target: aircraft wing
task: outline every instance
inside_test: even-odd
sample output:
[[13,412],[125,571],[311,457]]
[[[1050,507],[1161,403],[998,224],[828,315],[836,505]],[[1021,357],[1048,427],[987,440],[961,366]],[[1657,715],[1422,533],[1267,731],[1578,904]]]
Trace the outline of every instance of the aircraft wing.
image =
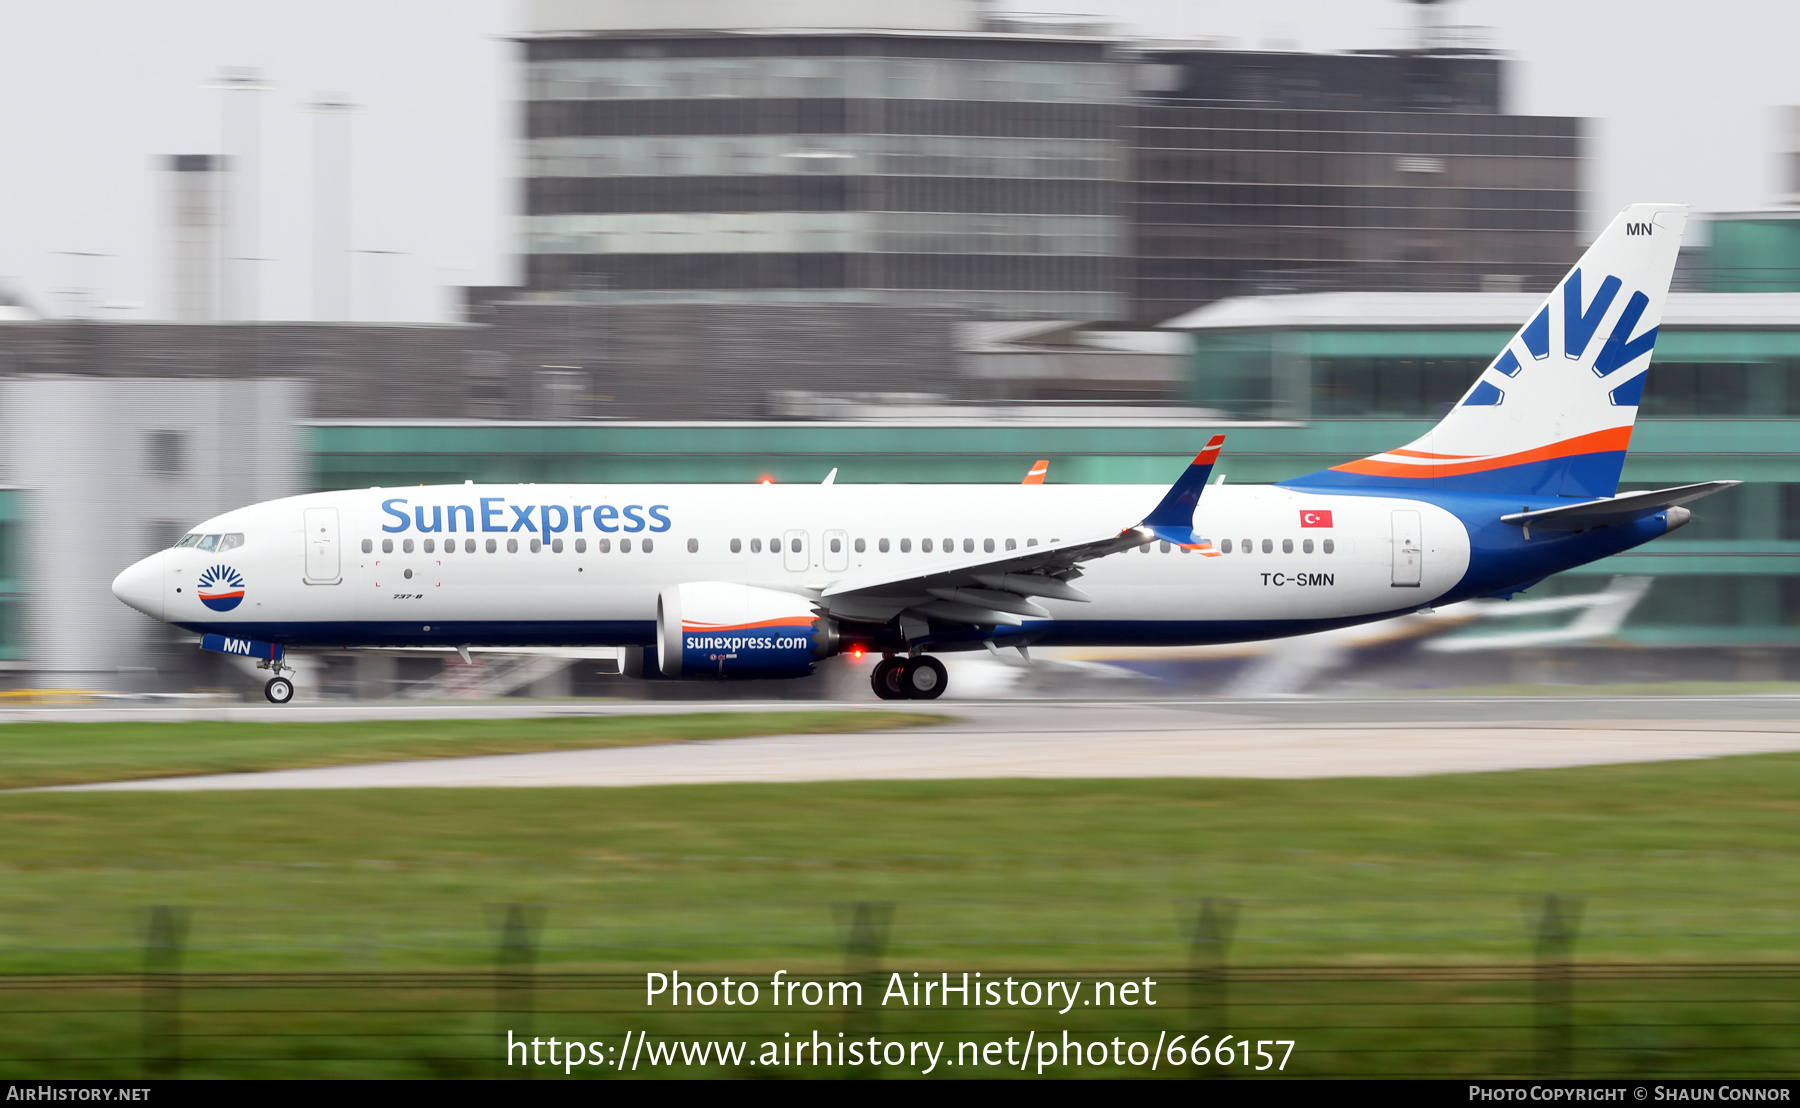
[[1129,527],[1114,535],[1068,541],[1055,541],[1039,546],[933,564],[930,569],[844,580],[825,589],[820,597],[825,607],[844,618],[886,621],[907,610],[954,623],[1021,625],[1025,618],[1053,618],[1032,598],[1049,598],[1085,602],[1091,598],[1067,582],[1080,576],[1080,563],[1155,541],[1147,527]]
[[1048,598],[1086,603],[1090,598],[1068,582],[1080,577],[1082,563],[1162,539],[1211,555],[1210,544],[1192,534],[1192,514],[1224,440],[1215,435],[1144,521],[1108,534],[931,564],[928,568],[843,580],[825,588],[819,596],[824,607],[844,619],[884,622],[904,613],[969,625],[1022,625],[1025,620],[1054,618],[1036,600]]

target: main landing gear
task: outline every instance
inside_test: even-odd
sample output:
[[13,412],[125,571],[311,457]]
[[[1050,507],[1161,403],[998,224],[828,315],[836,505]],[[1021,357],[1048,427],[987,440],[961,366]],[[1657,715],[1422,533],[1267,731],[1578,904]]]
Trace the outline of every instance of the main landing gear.
[[904,699],[937,699],[947,686],[947,673],[942,663],[927,654],[908,658],[885,658],[877,664],[871,675],[871,685],[876,695],[883,700]]

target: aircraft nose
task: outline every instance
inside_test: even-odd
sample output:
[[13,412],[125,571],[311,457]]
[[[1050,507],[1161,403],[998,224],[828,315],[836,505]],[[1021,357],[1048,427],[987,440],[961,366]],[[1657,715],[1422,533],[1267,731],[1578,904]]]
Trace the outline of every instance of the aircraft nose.
[[117,576],[112,584],[112,593],[123,603],[158,620],[164,619],[163,582],[163,566],[164,552],[160,551],[133,564]]

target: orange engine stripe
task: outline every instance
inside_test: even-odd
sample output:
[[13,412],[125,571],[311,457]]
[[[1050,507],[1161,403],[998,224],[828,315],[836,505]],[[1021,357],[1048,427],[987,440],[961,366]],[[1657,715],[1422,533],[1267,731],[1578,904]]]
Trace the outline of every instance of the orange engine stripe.
[[761,628],[784,627],[811,627],[812,620],[801,620],[794,617],[785,617],[744,624],[716,625],[683,620],[683,632],[708,633],[749,630]]
[[1627,426],[1603,430],[1527,451],[1470,462],[1444,465],[1426,465],[1385,462],[1364,459],[1332,467],[1336,471],[1375,476],[1422,478],[1463,475],[1585,454],[1628,449],[1632,428]]

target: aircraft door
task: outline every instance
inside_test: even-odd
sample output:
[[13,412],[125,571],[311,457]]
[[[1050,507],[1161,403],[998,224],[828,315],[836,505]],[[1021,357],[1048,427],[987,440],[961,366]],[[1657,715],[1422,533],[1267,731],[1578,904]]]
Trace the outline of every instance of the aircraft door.
[[1392,587],[1419,587],[1421,583],[1422,563],[1421,514],[1418,510],[1393,510],[1392,515]]
[[339,541],[338,512],[336,508],[309,508],[304,511],[305,579],[308,584],[338,584],[341,580]]
[[821,535],[824,546],[822,557],[825,570],[829,572],[842,572],[848,570],[849,558],[849,539],[846,531],[838,530],[828,530]]
[[797,572],[804,571],[810,568],[809,536],[807,532],[800,530],[790,530],[785,533],[783,541],[784,565],[787,570]]

